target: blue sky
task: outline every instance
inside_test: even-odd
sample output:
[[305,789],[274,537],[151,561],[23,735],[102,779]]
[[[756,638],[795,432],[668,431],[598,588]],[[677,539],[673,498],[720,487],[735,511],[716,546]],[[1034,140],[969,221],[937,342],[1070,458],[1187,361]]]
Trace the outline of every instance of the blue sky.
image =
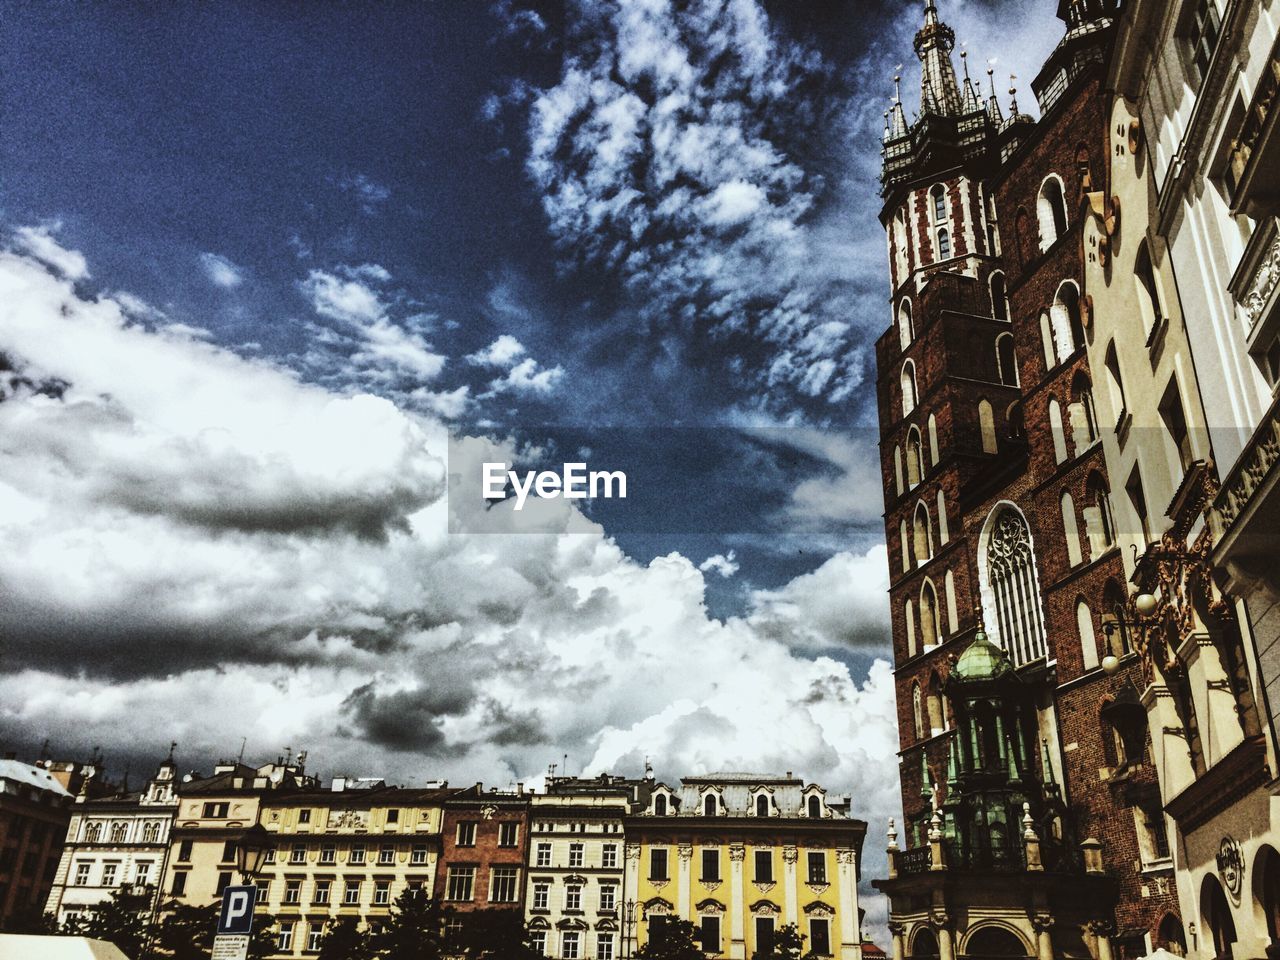
[[[878,193],[879,136],[895,70],[911,103],[917,79],[910,46],[921,4],[854,0],[524,3],[7,5],[0,47],[4,91],[0,101],[0,346],[9,383],[0,393],[0,582],[12,600],[0,617],[10,638],[0,662],[1,730],[13,744],[87,752],[85,729],[114,756],[139,764],[177,738],[195,765],[243,736],[267,756],[303,741],[329,773],[374,763],[417,776],[528,780],[568,752],[574,767],[634,772],[652,755],[664,777],[726,766],[793,769],[841,791],[859,787],[854,807],[881,821],[897,804],[871,344],[888,321]],[[483,525],[485,516],[444,497],[446,449],[451,471],[486,455],[542,464],[587,449],[592,466],[633,471],[636,496],[542,519],[575,535],[447,535],[445,517]],[[1022,88],[1060,33],[1051,2],[941,2],[979,74],[994,51],[999,87],[1015,72]],[[153,749],[137,742],[137,723],[162,731]],[[227,697],[240,704],[238,728],[223,729]]]

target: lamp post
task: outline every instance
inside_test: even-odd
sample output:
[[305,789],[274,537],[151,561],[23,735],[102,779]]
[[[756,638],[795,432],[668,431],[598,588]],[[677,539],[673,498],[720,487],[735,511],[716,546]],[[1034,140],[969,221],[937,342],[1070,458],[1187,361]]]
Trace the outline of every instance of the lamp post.
[[[1140,631],[1146,628],[1148,619],[1156,612],[1158,604],[1156,597],[1149,593],[1140,593],[1133,599],[1133,608],[1137,615],[1138,620],[1112,619],[1104,622],[1103,629],[1109,640],[1118,628],[1134,627]],[[1111,649],[1102,659],[1101,664],[1102,671],[1109,676],[1114,674],[1119,668],[1119,659]]]
[[243,883],[250,883],[260,870],[273,841],[270,833],[258,823],[243,832],[237,840],[236,854],[238,867]]
[[632,931],[636,921],[635,914],[638,904],[633,900],[625,900],[623,905],[624,960],[630,960],[632,955],[633,939]]

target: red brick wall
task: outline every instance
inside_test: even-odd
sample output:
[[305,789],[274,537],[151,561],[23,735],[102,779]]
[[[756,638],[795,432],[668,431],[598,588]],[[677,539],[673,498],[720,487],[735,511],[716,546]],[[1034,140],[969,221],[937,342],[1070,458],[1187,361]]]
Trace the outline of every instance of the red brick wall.
[[[443,900],[447,895],[448,868],[451,864],[476,866],[472,902],[450,902],[448,906],[463,911],[488,908],[492,906],[523,910],[526,856],[529,824],[527,803],[508,800],[491,800],[482,798],[472,801],[447,801],[442,822],[442,851],[437,863],[435,886],[437,898]],[[489,899],[490,868],[496,865],[520,867],[520,883],[516,902],[507,904],[490,904]],[[518,825],[517,845],[513,847],[499,847],[499,824],[512,821]],[[457,846],[458,823],[470,820],[476,824],[475,846]]]

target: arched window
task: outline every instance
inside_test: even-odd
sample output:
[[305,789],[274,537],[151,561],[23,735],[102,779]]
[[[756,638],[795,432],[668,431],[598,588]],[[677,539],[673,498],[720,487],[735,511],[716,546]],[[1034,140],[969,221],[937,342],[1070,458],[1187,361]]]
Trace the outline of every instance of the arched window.
[[979,423],[981,435],[982,449],[984,453],[993,454],[998,452],[998,448],[993,409],[989,401],[984,398],[979,401],[978,408]]
[[933,540],[931,524],[927,509],[923,503],[918,503],[913,516],[913,543],[917,565],[922,565],[933,557]]
[[952,255],[951,240],[948,228],[940,228],[937,233],[938,261],[949,259]]
[[1090,545],[1091,558],[1096,559],[1113,546],[1116,540],[1115,522],[1106,481],[1100,473],[1095,471],[1090,473],[1086,481],[1087,504],[1084,510],[1086,529]]
[[912,689],[913,733],[917,741],[924,739],[925,733],[922,696],[922,692],[918,683],[914,683]]
[[1105,356],[1104,367],[1106,374],[1109,397],[1117,418],[1117,424],[1127,409],[1127,404],[1124,392],[1116,348],[1114,342],[1109,343]]
[[1162,946],[1169,952],[1178,957],[1185,957],[1187,952],[1187,945],[1186,938],[1182,923],[1177,916],[1171,913],[1167,913],[1162,920],[1158,929],[1159,942],[1156,946]]
[[941,683],[936,671],[930,678],[926,703],[931,736],[936,736],[944,732],[947,728],[942,704],[943,700],[941,689]]
[[945,491],[940,488],[937,492],[937,504],[939,536],[939,545],[945,545],[949,540],[949,534],[946,508]]
[[980,575],[983,604],[988,626],[1016,665],[1020,665],[1044,657],[1046,649],[1042,600],[1035,564],[1033,540],[1026,520],[1018,509],[1008,502],[997,506],[989,517],[983,532],[984,548],[981,553]]
[[707,794],[704,798],[704,815],[709,817],[716,816],[718,812],[718,805],[717,800],[714,794]]
[[1075,163],[1078,182],[1082,191],[1091,191],[1093,187],[1093,180],[1088,148],[1086,144],[1079,142],[1075,156]]
[[1081,548],[1078,528],[1073,500],[1069,492],[1063,491],[1060,502],[1069,567],[1074,567],[1081,563],[1083,558]]
[[1159,284],[1155,272],[1149,246],[1145,239],[1140,243],[1135,259],[1135,283],[1138,297],[1139,309],[1144,327],[1144,331],[1149,339],[1163,316],[1163,307]]
[[901,349],[906,350],[914,340],[914,331],[911,301],[905,297],[901,302],[898,312],[898,325]]
[[1082,370],[1077,372],[1072,382],[1072,397],[1071,414],[1074,446],[1078,453],[1086,449],[1100,438],[1090,380],[1087,374]]
[[1056,399],[1050,398],[1048,402],[1048,412],[1054,448],[1055,462],[1061,465],[1068,457],[1067,448],[1061,408]]
[[127,825],[123,822],[117,822],[112,825],[110,833],[112,843],[119,843],[125,841],[127,833]]
[[1131,648],[1126,624],[1127,618],[1124,592],[1116,580],[1110,578],[1104,586],[1103,599],[1102,625],[1108,654],[1120,657],[1129,652]]
[[944,187],[939,183],[931,189],[930,194],[932,202],[933,216],[935,223],[939,223],[946,220],[946,200]]
[[929,649],[937,645],[941,638],[941,629],[936,591],[931,582],[927,578],[922,586],[920,600],[920,611],[922,642],[925,650]]
[[907,473],[908,489],[912,489],[920,483],[925,474],[925,465],[921,435],[917,427],[912,426],[908,433],[907,446]]
[[1208,933],[1213,945],[1214,956],[1218,958],[1231,957],[1237,936],[1229,905],[1221,885],[1215,876],[1211,873],[1205,876],[1202,884],[1200,896],[1200,910],[1203,923],[1202,927]]
[[997,211],[994,197],[987,195],[986,200],[986,207],[987,227],[986,231],[988,255],[997,256],[1001,254]]
[[1022,402],[1015,401],[1006,408],[1006,425],[1008,436],[1012,439],[1022,441],[1025,437],[1025,428]]
[[668,811],[667,798],[665,794],[659,793],[654,796],[654,812],[656,816],[666,816]]
[[767,794],[759,794],[756,798],[756,817],[769,817],[769,800]]
[[895,445],[894,450],[894,466],[895,488],[897,496],[901,496],[904,491],[902,455],[900,446]]
[[1042,312],[1040,318],[1040,326],[1042,345],[1046,371],[1051,370],[1058,364],[1057,346],[1054,338],[1051,319],[1048,312]]
[[85,832],[85,842],[90,843],[96,843],[100,842],[102,834],[102,824],[99,822],[91,822],[86,825]]
[[927,924],[921,924],[911,941],[910,957],[922,960],[929,958],[935,958],[939,956],[939,948],[936,936]]
[[902,569],[904,573],[911,569],[910,539],[908,535],[907,521],[903,518],[900,522],[900,538],[902,558]]
[[1047,251],[1066,231],[1068,227],[1065,201],[1062,182],[1056,174],[1052,174],[1042,182],[1037,202],[1037,214],[1039,226],[1040,252]]
[[143,843],[154,843],[158,841],[160,828],[158,823],[153,822],[147,822],[144,828],[143,837]]
[[1029,957],[1028,951],[1016,935],[1003,928],[989,926],[979,929],[970,936],[965,947],[964,956],[974,958],[1020,957]]
[[913,602],[909,598],[904,601],[904,615],[906,627],[908,655],[914,657],[918,651],[916,636],[915,618]]
[[1059,362],[1083,347],[1085,343],[1083,319],[1081,311],[1079,289],[1073,281],[1065,281],[1058,287],[1053,304],[1050,309],[1055,347],[1055,355]]
[[1001,333],[996,340],[997,367],[1000,381],[1004,385],[1015,386],[1019,383],[1013,334],[1009,333]]
[[1096,668],[1099,664],[1098,652],[1093,623],[1092,612],[1083,597],[1077,597],[1076,614],[1078,633],[1081,646],[1083,669],[1088,670]]
[[949,634],[959,630],[958,614],[953,572],[947,570],[944,580],[944,590],[947,612],[948,623],[947,630]]
[[937,425],[936,417],[931,413],[927,422],[929,441],[929,448],[930,462],[931,466],[936,466],[940,460],[940,454]]
[[819,819],[822,817],[822,803],[820,798],[816,795],[810,795],[807,802],[808,814],[808,818]]
[[1258,908],[1262,914],[1272,946],[1280,946],[1280,855],[1275,848],[1265,843],[1260,849],[1254,862],[1253,877],[1253,889]]
[[1005,276],[1002,271],[996,271],[991,274],[989,281],[990,294],[992,307],[992,315],[994,319],[1008,322],[1009,314]]
[[918,401],[917,384],[914,363],[909,359],[903,364],[900,381],[902,396],[902,408],[903,416],[909,415],[914,409]]

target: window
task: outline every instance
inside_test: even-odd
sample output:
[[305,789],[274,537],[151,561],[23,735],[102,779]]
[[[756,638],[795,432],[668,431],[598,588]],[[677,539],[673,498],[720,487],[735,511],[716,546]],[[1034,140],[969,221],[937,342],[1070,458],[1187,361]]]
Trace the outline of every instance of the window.
[[1080,303],[1079,289],[1073,281],[1065,281],[1058,288],[1050,312],[1056,359],[1062,361],[1085,346],[1083,319]]
[[446,899],[452,901],[471,901],[473,897],[473,889],[475,873],[475,866],[449,866],[447,876],[447,888]]
[[1155,331],[1160,327],[1163,316],[1163,306],[1148,243],[1144,240],[1140,245],[1135,259],[1134,278],[1138,295],[1139,310],[1149,344]]
[[575,931],[565,931],[562,935],[562,957],[566,960],[577,960],[580,956],[580,946],[581,936],[579,932]]
[[900,349],[905,351],[914,340],[914,331],[911,302],[909,299],[904,299],[899,306],[897,323],[899,333]]
[[1025,519],[1013,505],[1003,505],[994,510],[983,533],[988,538],[981,568],[984,602],[989,630],[994,627],[999,642],[1017,666],[1045,656],[1046,646],[1041,597],[1035,566],[1033,541]]
[[224,818],[228,816],[229,802],[207,802],[203,804],[202,817],[207,818]]
[[308,952],[317,952],[320,950],[324,932],[324,926],[323,922],[312,922],[308,928],[307,944],[306,948]]
[[920,483],[925,474],[925,465],[922,440],[919,430],[913,425],[910,429],[907,441],[907,463],[908,487],[913,488]]
[[348,860],[348,864],[361,865],[366,862],[366,848],[362,845],[353,845],[349,851]]
[[397,808],[387,810],[386,815],[386,824],[398,824],[400,817],[400,810]]
[[316,880],[313,895],[313,902],[318,905],[328,904],[330,900],[332,885],[332,880]]
[[536,930],[529,933],[529,940],[532,947],[538,954],[546,955],[547,941],[547,933],[543,930]]
[[215,887],[215,897],[221,897],[227,888],[231,883],[232,879],[232,875],[230,871],[224,871],[219,873],[217,879]]
[[1104,363],[1109,397],[1117,417],[1117,426],[1127,411],[1127,407],[1115,344],[1113,342],[1108,345]]
[[941,639],[941,629],[936,591],[932,583],[927,579],[922,585],[920,599],[921,640],[926,650],[938,644]]
[[951,240],[949,232],[945,227],[937,231],[938,260],[944,260],[949,259],[952,255]]
[[1099,660],[1096,639],[1093,624],[1092,612],[1083,597],[1078,597],[1076,606],[1077,626],[1081,647],[1083,668],[1088,671],[1099,666]]
[[981,399],[978,405],[978,416],[981,435],[982,451],[987,454],[994,454],[998,452],[998,448],[993,409],[991,403],[985,399]]
[[1086,521],[1089,533],[1091,556],[1096,558],[1116,543],[1116,528],[1107,483],[1099,472],[1090,472],[1086,482],[1086,493],[1089,505],[1086,509]]
[[816,795],[812,795],[808,798],[807,805],[807,814],[809,818],[820,819],[822,816],[822,803],[820,798]]
[[149,822],[144,825],[142,841],[145,843],[155,843],[159,841],[160,828],[160,824],[153,822]]
[[273,846],[267,849],[264,855],[264,863],[269,864],[277,864],[277,848]]
[[125,842],[127,835],[127,824],[123,822],[117,822],[112,825],[110,836],[112,843],[118,843]]
[[603,884],[600,889],[599,904],[601,911],[611,911],[615,909],[616,905],[617,888],[611,884]]
[[102,831],[102,824],[97,822],[92,822],[87,825],[85,831],[85,841],[89,843],[95,843],[100,842]]
[[811,918],[809,922],[810,938],[810,951],[820,956],[831,956],[829,921],[824,918]]
[[1149,543],[1151,539],[1148,516],[1148,511],[1139,468],[1135,466],[1126,485],[1126,491],[1133,510],[1139,521],[1144,544]]
[[571,867],[582,867],[584,864],[584,844],[581,842],[574,842],[569,845],[568,865]]
[[1202,82],[1207,74],[1218,40],[1221,26],[1215,0],[1196,0],[1191,17],[1187,25],[1186,40],[1189,49],[1191,61],[1195,68],[1197,81]]
[[565,911],[581,911],[582,907],[582,886],[575,884],[566,885],[565,900]]
[[1099,439],[1099,432],[1089,376],[1080,370],[1073,379],[1072,388],[1072,413],[1073,439],[1077,452],[1081,452]]
[[614,960],[614,941],[612,933],[601,933],[597,935],[597,943],[596,956],[597,960]]
[[992,310],[992,315],[994,319],[1007,322],[1009,318],[1009,308],[1005,276],[1001,271],[994,271],[989,278],[989,286]]
[[605,844],[602,848],[602,868],[616,868],[618,863],[618,848],[616,844]]
[[282,921],[277,937],[277,949],[281,952],[288,952],[292,950],[292,946],[294,929],[295,924],[291,921]]
[[769,800],[767,794],[760,794],[756,796],[755,805],[755,815],[758,817],[769,817]]
[[924,712],[923,705],[923,694],[920,686],[917,682],[912,689],[912,707],[913,727],[916,740],[921,740],[925,738]]
[[753,857],[754,867],[754,878],[756,883],[773,883],[773,859],[771,850],[756,850]]
[[358,905],[360,899],[361,881],[357,880],[348,880],[344,882],[343,895],[343,905]]
[[1054,449],[1055,462],[1060,464],[1068,459],[1065,430],[1060,406],[1057,400],[1051,397],[1048,402],[1048,413]]
[[894,466],[895,488],[896,495],[901,496],[904,490],[903,469],[901,447],[895,444],[894,451]]
[[1043,180],[1037,202],[1037,214],[1039,225],[1039,248],[1041,252],[1047,251],[1066,231],[1067,227],[1066,207],[1061,180],[1054,174]]
[[755,956],[771,956],[774,950],[775,919],[771,917],[755,917]]
[[946,220],[946,201],[944,188],[940,183],[931,189],[931,195],[933,207],[933,215],[935,222],[940,222]]
[[390,904],[390,881],[386,880],[379,880],[375,882],[374,898],[373,903],[378,906],[385,906]]
[[291,849],[289,861],[290,864],[301,864],[305,862],[306,856],[306,846],[303,844],[294,844]]
[[1172,445],[1172,458],[1181,469],[1175,472],[1175,480],[1179,481],[1190,468],[1195,459],[1190,436],[1176,379],[1171,378],[1159,406],[1159,412],[1165,426]]
[[427,863],[427,855],[428,849],[425,844],[416,844],[411,848],[410,859],[410,865],[423,865]]
[[113,862],[108,862],[103,865],[102,880],[102,886],[107,887],[115,886],[118,870],[118,864]]
[[704,883],[717,881],[721,880],[720,871],[720,851],[716,849],[702,849],[701,864],[702,868],[701,879]]
[[188,874],[185,870],[174,874],[170,892],[172,896],[177,897],[185,895],[185,890]]
[[1143,836],[1140,845],[1148,860],[1167,860],[1170,856],[1170,849],[1163,810],[1159,802],[1155,800],[1149,800],[1140,804],[1137,809]]
[[298,818],[299,824],[309,824],[311,821],[311,817],[312,811],[309,809],[303,809],[299,811]]
[[[88,886],[91,867],[91,863],[87,862],[79,862],[76,867],[74,886]],[[175,875],[185,879],[185,873]]]
[[904,417],[910,414],[914,409],[918,401],[917,384],[914,364],[909,358],[903,365],[901,373],[900,382],[902,397],[902,412]]
[[515,903],[517,898],[519,873],[518,868],[511,866],[492,867],[491,875],[489,897],[490,902],[499,903]]
[[321,846],[319,861],[322,864],[326,864],[331,865],[336,863],[336,846],[333,844],[326,844]]
[[655,848],[650,850],[650,866],[649,879],[654,880],[665,880],[669,879],[668,872],[668,850],[661,848]]
[[301,885],[302,881],[298,879],[291,879],[286,881],[284,898],[283,902],[286,904],[299,904],[301,899]]
[[539,842],[536,848],[535,865],[541,867],[547,867],[551,865],[552,844],[548,842]]
[[999,382],[1004,385],[1017,386],[1019,382],[1015,351],[1014,339],[1012,333],[1004,333],[996,338],[996,357]]
[[1064,533],[1064,539],[1067,549],[1067,558],[1069,566],[1074,567],[1080,564],[1083,558],[1073,498],[1068,491],[1064,491],[1061,496],[1060,502]]
[[470,847],[475,846],[477,825],[474,821],[460,821],[457,826],[456,845],[460,847]]
[[930,414],[927,422],[929,441],[929,454],[931,464],[935,466],[940,462],[940,448],[938,434],[937,421],[934,415]]
[[918,651],[915,629],[914,605],[911,599],[907,598],[904,602],[904,616],[906,627],[908,656],[915,656]]
[[220,863],[232,863],[236,862],[236,845],[234,841],[224,841],[220,859]]
[[807,855],[808,875],[808,883],[822,884],[827,882],[826,860],[825,851],[809,851]]
[[654,799],[654,812],[656,816],[667,816],[667,797],[663,794],[657,794]]
[[[933,550],[931,524],[927,509],[923,503],[918,503],[913,515],[913,544],[915,557],[917,565],[923,565],[932,558]],[[931,643],[926,638],[926,644]]]
[[533,888],[532,901],[532,910],[547,910],[549,899],[549,884],[545,883],[536,883]]
[[498,846],[503,847],[516,847],[518,843],[519,829],[519,823],[511,821],[507,821],[499,823],[498,836]]
[[395,846],[384,845],[379,850],[377,863],[380,865],[393,865],[395,861]]
[[704,952],[717,954],[721,952],[720,931],[720,917],[716,915],[705,915],[701,917],[700,932],[701,947]]

